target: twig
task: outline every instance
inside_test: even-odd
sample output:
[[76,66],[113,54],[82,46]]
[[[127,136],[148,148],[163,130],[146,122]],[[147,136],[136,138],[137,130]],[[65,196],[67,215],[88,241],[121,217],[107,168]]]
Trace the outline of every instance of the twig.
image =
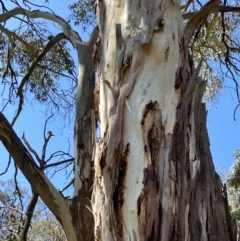
[[61,161],[54,163],[50,163],[52,164],[45,165],[45,169],[51,167],[52,167],[63,164],[70,162],[72,162],[76,159],[74,158],[70,158],[72,159],[69,159]]
[[39,162],[40,165],[43,164],[42,161],[35,150],[33,149],[25,137],[25,135],[23,132],[22,138],[24,142],[24,143],[27,147],[32,154],[33,152],[33,154],[38,162]]

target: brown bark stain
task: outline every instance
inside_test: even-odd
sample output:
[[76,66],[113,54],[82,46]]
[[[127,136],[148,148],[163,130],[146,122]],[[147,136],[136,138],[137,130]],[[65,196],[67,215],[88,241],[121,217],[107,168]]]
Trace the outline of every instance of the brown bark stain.
[[182,69],[183,68],[179,67],[176,73],[175,78],[175,85],[174,86],[176,90],[179,89],[183,80],[182,73]]
[[[102,176],[104,167],[106,167],[107,164],[106,161],[107,146],[107,142],[106,141],[102,144],[100,152],[98,157],[97,164],[95,164],[95,175],[96,177],[100,177]],[[104,138],[106,138],[106,133],[108,132],[105,132]],[[107,129],[108,131],[108,128]]]
[[94,90],[92,102],[92,108],[95,114],[95,119],[98,121],[100,121],[99,111],[100,97],[100,83],[97,83],[97,84]]
[[158,182],[154,166],[150,164],[144,171],[144,178],[143,185],[144,183],[144,188],[141,194],[138,199],[137,204],[138,209],[137,212],[138,213],[139,231],[140,240],[145,241],[155,241],[159,240],[160,218],[161,218],[160,209],[159,199],[157,197],[161,196],[161,191],[159,188]]
[[106,157],[107,147],[103,149],[105,150],[103,151],[99,162],[101,169],[102,173],[103,171],[103,170],[106,165]]
[[[69,211],[71,215],[72,219],[72,224],[75,226],[79,226],[78,221],[79,223],[78,214],[78,198],[77,196],[73,197],[72,202],[72,203],[69,208]],[[78,230],[77,228],[76,230]]]
[[125,187],[124,184],[127,168],[128,160],[128,156],[130,147],[128,143],[123,151],[122,151],[119,162],[119,168],[117,185],[113,193],[113,206],[115,211],[117,224],[116,222],[116,228],[118,232],[119,237],[123,237],[123,221],[121,211],[121,207],[123,206],[124,202],[124,191]]
[[155,167],[158,157],[160,146],[160,138],[158,134],[158,131],[155,125],[155,123],[153,123],[152,127],[149,132],[148,135],[148,142],[150,147],[151,159],[151,164]]
[[154,102],[150,101],[145,107],[144,111],[143,112],[143,116],[141,122],[142,128],[143,128],[145,121],[145,119],[150,111],[154,111],[156,108],[158,104],[158,102],[156,101]]
[[[98,38],[94,46],[92,58],[94,64],[97,70],[99,70],[99,66],[101,51],[101,40],[99,35]],[[99,28],[98,29],[99,31]]]
[[[69,211],[72,219],[72,223],[75,228],[75,231],[78,238],[78,240],[89,240],[89,241],[94,239],[94,234],[92,230],[89,230],[89,226],[93,221],[93,216],[91,210],[91,204],[89,200],[91,196],[91,190],[83,190],[84,188],[78,191],[78,195],[72,198],[72,202],[69,208]],[[83,194],[84,193],[86,194],[84,199],[82,198]],[[82,218],[80,217],[84,217],[84,219]]]
[[167,62],[169,54],[169,48],[168,46],[165,52],[165,61]]
[[128,54],[125,56],[124,57],[121,69],[121,77],[124,76],[128,69],[130,69],[132,61],[132,56]]
[[151,45],[149,44],[142,44],[141,47],[142,52],[147,56],[150,56],[152,51],[151,49]]
[[[204,90],[204,82],[199,83],[196,79],[191,79],[195,70],[193,64],[192,57],[187,55],[186,65],[181,67],[176,74],[175,88],[181,87],[181,91],[184,97],[177,108],[177,119],[173,133],[171,158],[176,171],[176,195],[177,208],[172,221],[172,240],[186,240],[186,235],[188,232],[190,241],[202,241],[205,234],[206,240],[228,240],[234,241],[232,226],[228,206],[222,202],[221,184],[220,179],[214,170],[214,166],[212,162],[209,145],[209,140],[207,135],[206,122],[206,116],[205,105],[201,103],[202,97]],[[191,176],[191,170],[190,165],[196,160],[200,160],[200,170],[193,179]],[[196,146],[195,160],[189,159],[191,148],[191,138],[193,135],[196,140]],[[187,204],[190,212],[186,213]],[[230,222],[229,226],[225,224]]]
[[173,241],[177,241],[179,240],[178,235],[178,231],[179,233],[178,229],[179,225],[178,224],[178,220],[176,215],[174,214],[173,213],[171,222],[172,226],[171,224],[172,228],[171,236],[170,240]]
[[144,149],[148,157],[148,166],[144,170],[144,177],[143,181],[144,187],[141,194],[138,199],[137,204],[138,211],[137,209],[139,228],[138,229],[140,240],[145,241],[155,241],[159,240],[160,236],[161,216],[162,214],[160,196],[161,198],[161,189],[159,185],[159,178],[156,172],[157,163],[159,159],[160,153],[160,149],[162,145],[163,135],[164,131],[162,126],[161,111],[158,102],[150,101],[145,107],[142,118],[141,123],[145,145],[144,144]]

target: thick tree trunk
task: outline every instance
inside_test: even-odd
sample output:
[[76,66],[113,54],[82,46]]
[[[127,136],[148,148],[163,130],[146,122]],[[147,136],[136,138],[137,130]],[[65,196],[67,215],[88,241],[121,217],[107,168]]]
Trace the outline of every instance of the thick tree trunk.
[[209,148],[209,142],[206,127],[206,113],[205,106],[201,102],[206,83],[198,77],[199,68],[195,69],[193,62],[186,46],[189,41],[189,36],[184,35],[184,27],[178,1],[168,0],[119,1],[101,0],[98,5],[100,58],[97,65],[100,88],[100,116],[102,137],[97,144],[95,158],[95,179],[92,200],[92,204],[95,222],[95,240],[159,240],[163,241],[174,240],[220,240],[224,241],[236,239],[228,209],[226,197],[222,194],[222,185],[219,177],[215,172]]

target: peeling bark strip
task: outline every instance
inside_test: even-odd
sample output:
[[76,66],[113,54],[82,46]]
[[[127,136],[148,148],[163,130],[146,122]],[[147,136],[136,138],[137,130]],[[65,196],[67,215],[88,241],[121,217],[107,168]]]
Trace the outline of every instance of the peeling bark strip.
[[100,86],[100,96],[99,113],[101,121],[102,139],[97,142],[95,160],[95,177],[93,189],[92,204],[95,223],[95,240],[148,241],[208,241],[212,240],[229,241],[234,241],[234,232],[232,228],[231,219],[225,198],[222,194],[222,188],[219,177],[215,173],[209,148],[206,126],[206,112],[201,102],[206,83],[199,78],[198,74],[201,64],[195,70],[193,61],[188,51],[188,45],[190,37],[197,27],[205,22],[207,16],[213,9],[217,1],[213,0],[206,4],[196,17],[190,20],[185,29],[178,1],[162,0],[123,1],[101,0],[98,4],[99,36],[98,49],[98,57],[95,62],[97,66]]

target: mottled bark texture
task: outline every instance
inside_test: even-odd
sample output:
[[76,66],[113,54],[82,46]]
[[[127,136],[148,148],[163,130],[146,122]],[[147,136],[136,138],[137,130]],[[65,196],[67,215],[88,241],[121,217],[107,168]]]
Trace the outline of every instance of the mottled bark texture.
[[206,83],[198,77],[199,67],[195,68],[194,63],[188,51],[188,44],[195,27],[205,22],[208,13],[217,3],[212,0],[199,15],[189,21],[188,26],[184,27],[178,1],[168,0],[144,0],[140,1],[122,0],[100,0],[98,4],[99,38],[98,42],[99,52],[99,58],[96,64],[100,89],[100,98],[99,111],[102,137],[96,145],[95,160],[95,176],[92,200],[92,204],[95,222],[95,236],[96,240],[168,241],[173,240],[183,241],[236,240],[226,198],[222,192],[222,185],[219,177],[215,172],[209,148],[209,142],[206,126],[206,111],[202,99]]
[[74,196],[70,208],[70,212],[72,219],[72,225],[74,226],[77,239],[87,241],[94,240],[94,221],[91,209],[91,200],[93,181],[94,177],[92,155],[95,143],[95,128],[94,107],[92,106],[93,98],[93,94],[95,86],[95,70],[92,59],[93,49],[97,36],[97,29],[95,29],[92,34],[88,42],[82,44],[78,44],[77,46],[79,65],[79,70],[78,87],[76,99],[76,107],[75,132],[74,134],[75,138],[75,169]]

